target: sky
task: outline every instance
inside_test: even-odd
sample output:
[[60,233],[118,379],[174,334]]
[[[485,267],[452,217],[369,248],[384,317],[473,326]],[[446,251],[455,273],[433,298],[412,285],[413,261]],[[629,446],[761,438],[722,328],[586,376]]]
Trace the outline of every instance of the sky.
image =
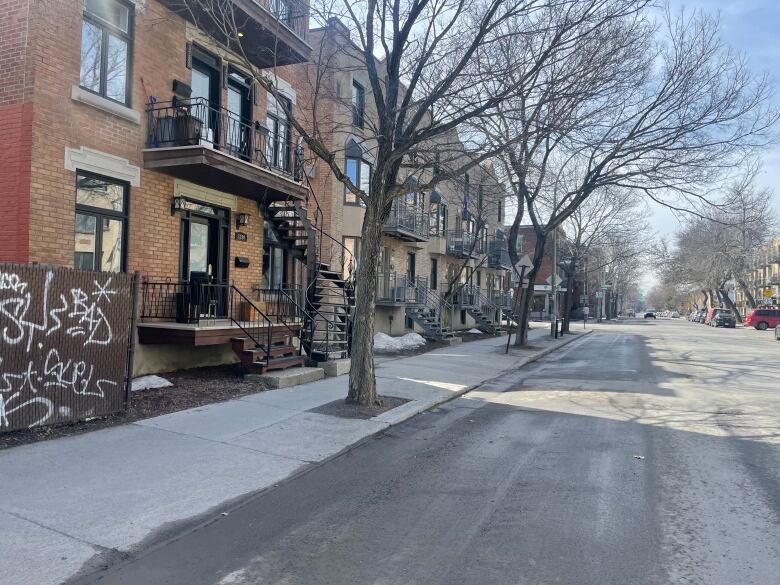
[[[672,10],[702,10],[712,14],[720,14],[721,36],[724,41],[737,50],[745,54],[754,71],[770,74],[775,102],[780,106],[780,9],[780,0],[669,0]],[[767,187],[775,191],[775,209],[780,211],[780,146],[776,146],[763,153],[763,167],[759,180],[759,187]],[[679,227],[679,223],[673,212],[656,204],[651,208],[652,215],[651,224],[661,237],[670,237]],[[649,288],[656,280],[655,275],[650,270],[645,276],[642,283],[643,288]]]

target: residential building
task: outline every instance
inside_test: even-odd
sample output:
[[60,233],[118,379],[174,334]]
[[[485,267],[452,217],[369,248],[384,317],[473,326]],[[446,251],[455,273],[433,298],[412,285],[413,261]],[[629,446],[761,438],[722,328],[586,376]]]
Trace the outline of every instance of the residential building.
[[[243,28],[239,36],[247,58],[258,68],[274,67],[278,100],[253,82],[241,59],[225,49],[218,28],[207,18],[198,18],[173,0],[16,0],[11,2],[11,35],[5,36],[0,53],[0,121],[4,135],[1,178],[4,194],[0,216],[0,260],[64,265],[86,270],[140,272],[135,373],[139,373],[240,360],[259,370],[300,364],[301,345],[326,359],[334,345],[347,352],[345,324],[325,332],[321,322],[303,327],[301,287],[323,273],[327,288],[341,290],[342,314],[349,309],[343,281],[328,272],[312,251],[324,232],[307,210],[310,190],[295,137],[279,100],[288,100],[292,109],[308,85],[292,65],[309,60],[308,5],[297,0],[235,0],[234,6]],[[294,252],[285,259],[273,244],[283,238]]]
[[[758,248],[751,256],[745,282],[756,303],[761,304],[775,305],[780,304],[780,237],[776,237],[766,244]],[[737,285],[734,289],[735,293],[735,303],[739,311],[744,315],[751,311],[747,296],[741,286]]]

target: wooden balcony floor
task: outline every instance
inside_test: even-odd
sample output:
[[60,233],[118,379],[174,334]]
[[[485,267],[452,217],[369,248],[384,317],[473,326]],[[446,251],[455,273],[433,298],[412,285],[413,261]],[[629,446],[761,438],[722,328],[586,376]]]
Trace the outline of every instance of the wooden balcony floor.
[[[218,345],[228,343],[235,337],[246,337],[246,330],[258,339],[267,339],[269,324],[259,324],[255,322],[241,322],[241,327],[226,319],[218,319],[208,320],[204,319],[201,323],[179,323],[166,321],[137,323],[139,344],[172,344],[198,346]],[[289,321],[287,326],[277,323],[270,325],[273,339],[277,340],[290,334],[291,330],[295,335],[299,334],[303,324],[299,321]]]

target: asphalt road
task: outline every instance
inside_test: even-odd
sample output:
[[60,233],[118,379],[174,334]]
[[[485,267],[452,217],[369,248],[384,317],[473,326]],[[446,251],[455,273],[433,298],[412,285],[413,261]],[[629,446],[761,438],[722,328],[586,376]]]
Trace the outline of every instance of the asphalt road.
[[82,579],[79,583],[195,585],[456,585],[531,584],[594,585],[695,584],[717,585],[780,584],[780,347],[769,334],[750,330],[717,330],[684,322],[660,321],[611,324],[529,367],[505,375],[456,400],[394,428],[334,460],[268,492],[215,512],[206,524],[170,528],[169,538]]

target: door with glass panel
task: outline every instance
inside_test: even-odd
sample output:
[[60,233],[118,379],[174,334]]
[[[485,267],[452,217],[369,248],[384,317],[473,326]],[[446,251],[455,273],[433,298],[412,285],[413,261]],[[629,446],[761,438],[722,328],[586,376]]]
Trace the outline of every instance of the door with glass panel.
[[251,158],[251,116],[250,89],[249,80],[243,75],[235,71],[231,71],[228,78],[227,99],[226,142],[229,154],[248,160]]
[[[229,293],[227,283],[227,220],[223,212],[213,211],[214,215],[190,213],[182,220],[181,255],[181,277],[185,283],[183,293],[183,305],[180,311],[185,311],[190,320],[197,317],[223,318],[227,316],[227,304]],[[212,210],[209,206],[199,206],[205,209]]]
[[199,135],[199,143],[208,146],[213,146],[220,143],[219,121],[220,95],[220,66],[218,60],[211,55],[193,46],[191,96],[189,116],[197,120],[199,128],[197,134],[188,131],[186,136],[182,130],[188,130],[180,118],[178,125],[179,141],[186,140],[196,140]]

